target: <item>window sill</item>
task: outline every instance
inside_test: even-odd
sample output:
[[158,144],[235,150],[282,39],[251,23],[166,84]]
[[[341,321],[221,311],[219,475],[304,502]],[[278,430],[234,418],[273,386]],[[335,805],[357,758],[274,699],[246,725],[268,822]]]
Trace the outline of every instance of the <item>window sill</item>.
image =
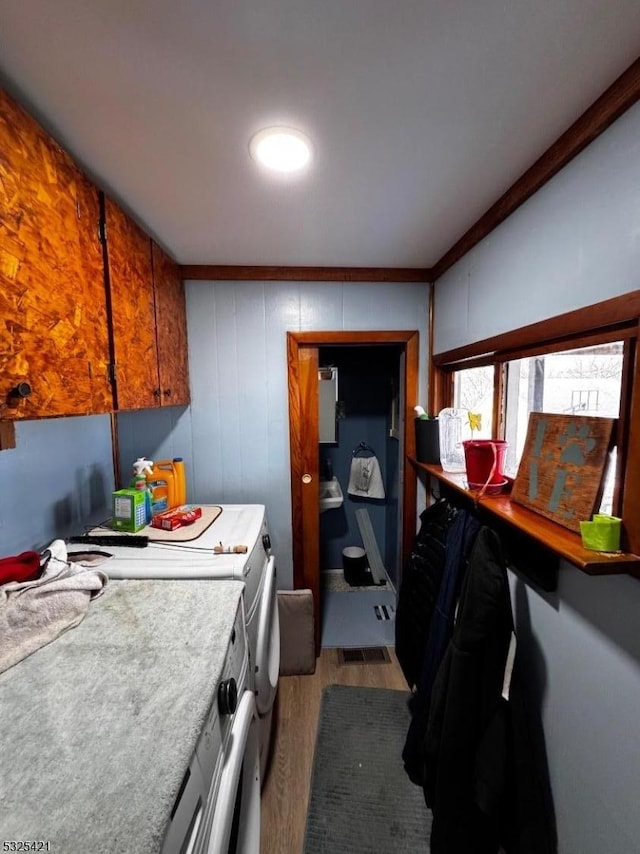
[[474,502],[485,511],[511,526],[558,555],[589,575],[631,574],[640,578],[640,556],[623,552],[609,553],[588,551],[584,549],[579,535],[510,500],[509,495],[484,496],[477,501],[476,494],[467,488],[465,474],[444,472],[440,466],[421,463],[409,457],[412,466],[418,471],[424,471],[457,493]]

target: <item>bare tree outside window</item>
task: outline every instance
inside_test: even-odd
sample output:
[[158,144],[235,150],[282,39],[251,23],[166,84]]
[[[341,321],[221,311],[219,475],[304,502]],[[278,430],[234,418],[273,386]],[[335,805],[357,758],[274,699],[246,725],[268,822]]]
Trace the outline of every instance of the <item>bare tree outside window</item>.
[[[530,411],[619,418],[623,354],[623,342],[615,342],[606,344],[525,358],[506,363],[505,438],[508,442],[505,472],[515,478],[524,445]],[[475,434],[479,439],[492,437],[493,392],[494,370],[492,364],[481,367],[457,370],[454,374],[454,406],[482,415],[482,429]],[[606,475],[601,512],[611,512],[616,452],[614,448]]]
[[481,428],[473,433],[476,438],[490,438],[492,433],[493,395],[493,382],[494,372],[492,366],[477,367],[456,372],[454,379],[454,407],[481,414]]

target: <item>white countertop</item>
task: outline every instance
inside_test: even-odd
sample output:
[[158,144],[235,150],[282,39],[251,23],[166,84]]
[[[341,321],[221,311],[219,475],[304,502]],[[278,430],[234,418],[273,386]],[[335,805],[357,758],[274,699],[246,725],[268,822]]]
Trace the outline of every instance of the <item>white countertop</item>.
[[0,840],[48,840],[53,854],[129,854],[156,854],[160,848],[171,808],[205,720],[220,677],[235,616],[244,585],[236,581],[129,581],[109,581],[103,595],[92,603],[83,623],[0,675]]
[[[75,544],[68,546],[68,553],[94,551],[106,552],[113,557],[100,566],[111,578],[201,578],[245,580],[246,566],[251,554],[217,554],[212,550],[221,543],[226,547],[245,545],[250,552],[258,542],[258,563],[264,559],[265,550],[260,541],[260,536],[265,517],[265,505],[213,505],[223,511],[205,531],[194,539],[183,540],[191,533],[191,525],[173,532],[159,532],[152,528],[145,528],[139,533],[160,534],[162,541],[150,541],[145,548]],[[106,528],[95,528],[92,533],[109,535],[115,533]],[[201,505],[204,511],[210,510],[211,505]],[[118,537],[126,540],[127,534],[118,533]]]

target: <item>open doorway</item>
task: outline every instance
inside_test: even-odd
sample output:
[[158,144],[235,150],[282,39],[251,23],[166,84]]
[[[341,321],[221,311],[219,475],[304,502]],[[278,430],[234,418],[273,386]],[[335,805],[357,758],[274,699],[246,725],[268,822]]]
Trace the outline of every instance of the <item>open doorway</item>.
[[320,514],[319,501],[320,467],[318,392],[318,371],[321,366],[320,354],[328,352],[327,348],[357,347],[362,348],[392,348],[398,367],[397,409],[393,429],[397,439],[397,494],[396,523],[391,538],[397,551],[397,558],[392,562],[398,573],[409,552],[415,533],[416,499],[416,477],[411,467],[406,465],[407,456],[414,456],[415,440],[413,426],[413,410],[418,394],[418,331],[401,331],[397,332],[342,332],[288,333],[289,420],[290,430],[294,579],[294,588],[311,588],[314,598],[314,621],[316,649],[319,653],[321,636],[320,557]]
[[[403,353],[399,344],[319,347],[320,415],[319,459],[320,481],[320,523],[319,536],[321,635],[321,648],[352,648],[390,646],[394,645],[396,593],[399,576],[401,548],[399,529],[400,462],[399,393]],[[339,500],[325,501],[327,491],[342,496]],[[327,375],[332,377],[327,393],[323,395]]]

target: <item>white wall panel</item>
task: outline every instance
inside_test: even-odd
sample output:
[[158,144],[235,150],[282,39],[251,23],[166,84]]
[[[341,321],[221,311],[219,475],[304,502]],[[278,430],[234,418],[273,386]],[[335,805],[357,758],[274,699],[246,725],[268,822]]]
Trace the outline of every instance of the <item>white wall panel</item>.
[[189,491],[191,486],[192,461],[191,450],[191,421],[189,407],[164,407],[157,410],[143,410],[118,414],[118,433],[120,457],[119,462],[118,487],[128,486],[133,473],[132,462],[142,456],[155,462],[180,457],[184,459],[187,482]]
[[110,516],[111,496],[114,486],[110,420],[108,415],[47,419],[16,423],[16,447],[0,452],[0,558],[32,549],[41,550],[54,539],[83,533],[86,525],[100,523]]
[[465,256],[464,263],[462,261],[453,266],[441,280],[443,286],[437,288],[435,294],[435,308],[437,312],[437,322],[434,331],[434,346],[438,347],[438,352],[457,346],[459,341],[467,340],[468,334],[469,266],[471,262],[469,256]]
[[[204,458],[194,455],[194,463],[189,485],[189,496],[192,501],[212,502],[221,467],[222,453],[219,427],[221,406],[217,386],[217,379],[219,372],[219,358],[216,335],[216,295],[213,289],[196,284],[188,289],[187,310],[191,398],[192,437],[192,454],[194,448],[207,447],[207,453]],[[200,370],[201,364],[207,364],[207,371]],[[192,346],[195,340],[198,347]]]
[[[241,408],[239,392],[241,387],[245,393],[247,378],[241,375],[238,359],[238,326],[242,324],[242,318],[237,317],[233,285],[222,283],[216,291],[214,324],[215,332],[214,346],[217,352],[217,371],[215,376],[208,375],[208,382],[213,383],[218,397],[218,422],[215,426],[215,434],[220,446],[219,468],[217,472],[212,472],[212,481],[224,497],[226,503],[238,503],[241,489],[242,458],[245,450],[241,448],[240,429]],[[194,449],[194,455],[200,464],[206,464],[207,458]],[[208,374],[207,365],[198,359],[198,370]],[[209,433],[214,436],[214,429]]]
[[631,578],[589,577],[564,563],[557,594],[542,596],[512,575],[511,580],[520,648],[526,657],[528,677],[537,676],[537,690],[542,702],[543,720],[558,827],[560,854],[623,854],[636,848],[640,822],[637,816],[637,784],[640,762],[637,746],[640,742],[640,725],[637,713],[640,701],[640,637],[637,631],[637,616],[640,605],[640,584]]
[[253,481],[257,484],[266,484],[268,465],[268,390],[266,381],[256,382],[250,380],[256,374],[266,379],[266,340],[268,333],[265,320],[266,315],[264,295],[265,287],[263,283],[245,282],[234,288],[236,328],[237,337],[236,350],[236,380],[238,384],[234,392],[236,396],[238,409],[238,435],[239,443],[237,460],[230,455],[225,462],[229,469],[234,490],[239,497],[233,501],[238,502],[244,492],[244,484]]
[[264,450],[267,464],[266,480],[263,487],[263,502],[268,506],[269,522],[274,544],[277,544],[279,586],[285,588],[292,587],[292,563],[291,486],[289,460],[289,427],[286,331],[299,331],[302,299],[299,288],[287,282],[267,282],[265,286],[265,316],[268,333],[266,339],[266,360],[264,370],[264,381],[267,391],[267,413],[268,419],[267,446]]
[[[624,854],[639,847],[640,819],[636,804],[637,781],[640,777],[640,636],[637,629],[640,606],[640,582],[627,577],[592,578],[563,563],[556,594],[544,597],[512,576],[520,651],[527,658],[527,674],[541,702],[559,837],[559,854]],[[443,276],[436,284],[435,325],[435,352],[441,352],[637,289],[640,285],[640,105],[631,110]]]
[[284,589],[293,586],[286,331],[340,331],[418,329],[420,336],[421,388],[426,388],[428,289],[427,285],[341,283],[337,282],[188,282],[187,287],[188,327],[192,392],[191,417],[195,471],[192,498],[197,502],[266,504],[273,541],[279,564],[279,586]]
[[344,319],[344,284],[339,282],[311,282],[300,285],[300,306],[299,331],[318,331],[343,329]]
[[[374,283],[353,283],[344,291],[344,302],[343,321],[345,330],[375,330],[416,328],[416,310],[420,317],[428,318],[429,290],[424,285],[411,283],[396,283],[392,285],[375,281]],[[391,317],[398,326],[389,326]]]
[[640,282],[640,125],[640,104],[629,111],[521,207],[438,280],[436,287],[435,320],[435,352],[440,352],[637,289]]

